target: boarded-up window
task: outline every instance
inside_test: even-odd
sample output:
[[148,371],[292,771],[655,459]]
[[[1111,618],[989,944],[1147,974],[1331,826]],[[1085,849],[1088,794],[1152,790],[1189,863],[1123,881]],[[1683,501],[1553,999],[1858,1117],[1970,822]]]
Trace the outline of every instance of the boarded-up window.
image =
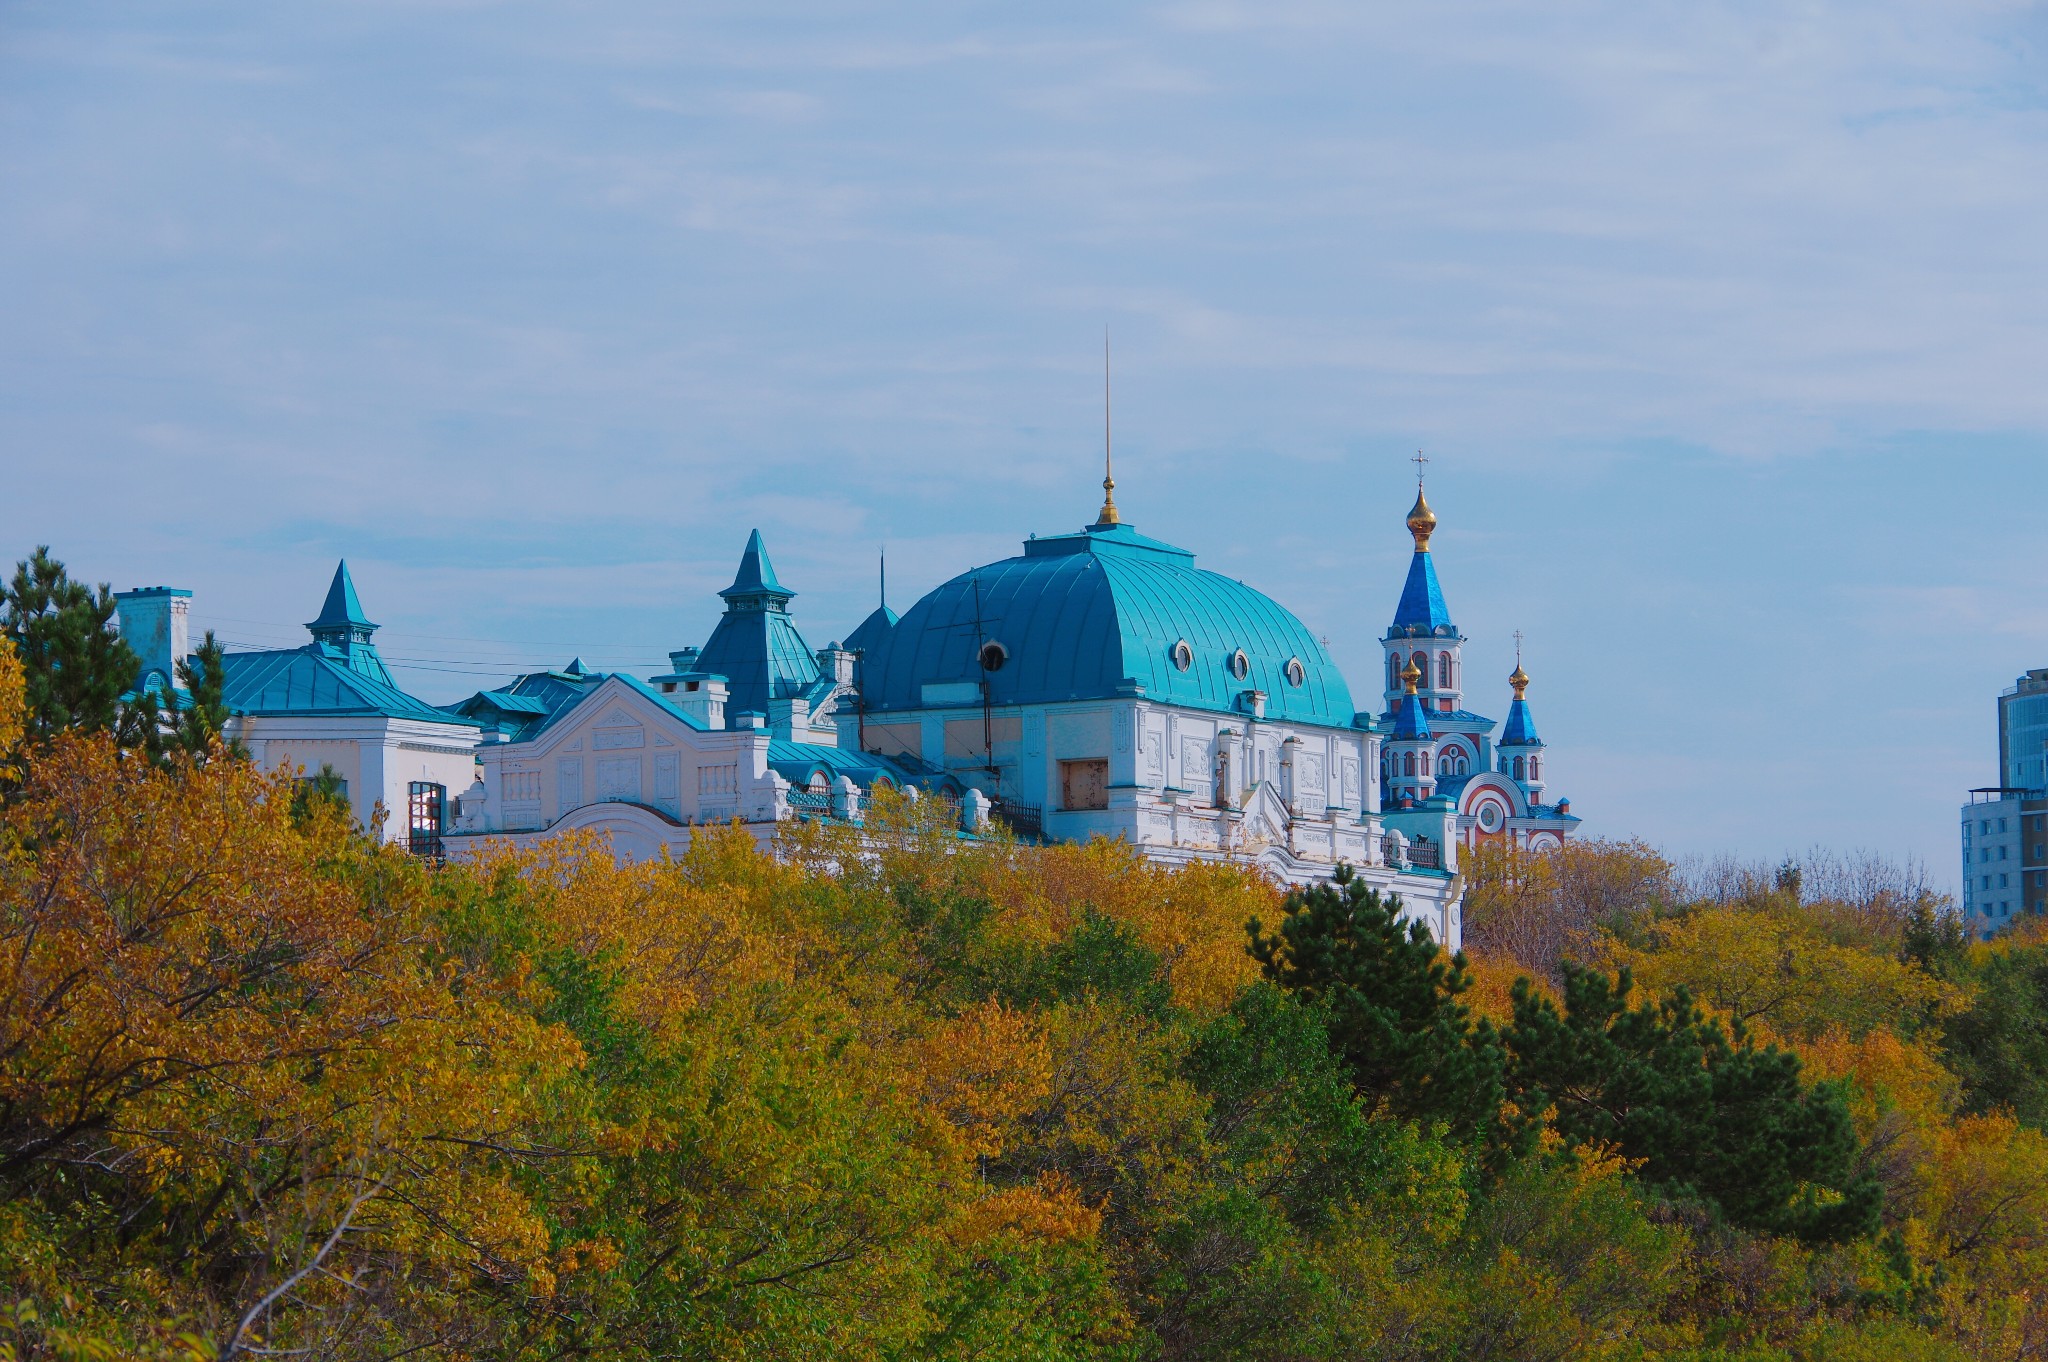
[[1060,762],[1062,802],[1063,809],[1107,809],[1107,759],[1092,760],[1066,761]]
[[862,732],[865,750],[888,757],[907,755],[914,758],[921,758],[921,725],[916,723],[884,724],[868,723]]

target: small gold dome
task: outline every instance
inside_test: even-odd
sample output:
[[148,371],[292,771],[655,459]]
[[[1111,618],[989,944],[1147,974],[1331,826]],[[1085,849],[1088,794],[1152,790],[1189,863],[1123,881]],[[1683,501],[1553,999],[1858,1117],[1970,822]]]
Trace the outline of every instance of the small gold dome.
[[1422,676],[1422,672],[1411,659],[1399,674],[1404,686],[1406,695],[1415,695]]
[[1531,679],[1525,672],[1519,662],[1515,670],[1508,679],[1516,700],[1520,701],[1525,699],[1525,693]]
[[1417,498],[1406,519],[1406,523],[1412,534],[1417,551],[1427,551],[1431,536],[1438,523],[1437,517],[1428,504],[1422,489],[1419,485]]

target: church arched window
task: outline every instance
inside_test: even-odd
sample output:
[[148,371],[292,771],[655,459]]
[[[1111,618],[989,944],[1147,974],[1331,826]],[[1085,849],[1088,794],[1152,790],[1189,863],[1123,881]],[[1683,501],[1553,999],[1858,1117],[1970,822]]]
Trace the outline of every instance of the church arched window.
[[1427,655],[1419,651],[1412,655],[1411,661],[1419,675],[1419,686],[1426,688],[1429,684],[1431,673],[1431,664]]
[[1513,776],[1518,781],[1524,779],[1525,775],[1525,765],[1524,758],[1518,756],[1514,760],[1514,765]]
[[1529,778],[1532,780],[1540,779],[1540,758],[1533,756],[1529,758]]
[[1419,775],[1426,777],[1432,775],[1432,760],[1429,753],[1425,752],[1418,757]]
[[1411,753],[1404,754],[1402,759],[1403,775],[1413,777],[1416,773],[1415,754]]
[[1438,655],[1437,670],[1438,688],[1447,690],[1451,688],[1451,655],[1447,652],[1443,652]]

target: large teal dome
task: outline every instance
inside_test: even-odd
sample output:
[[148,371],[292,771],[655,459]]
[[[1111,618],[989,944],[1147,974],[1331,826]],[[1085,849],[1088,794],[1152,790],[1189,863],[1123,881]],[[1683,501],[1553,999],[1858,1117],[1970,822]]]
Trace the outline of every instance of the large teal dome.
[[[1241,582],[1195,567],[1193,554],[1117,525],[1027,542],[1024,554],[964,573],[932,591],[902,616],[875,657],[864,660],[864,700],[870,714],[977,702],[957,685],[987,680],[991,704],[1053,703],[1129,694],[1132,683],[1150,700],[1196,708],[1233,712],[1238,694],[1253,688],[1267,693],[1267,717],[1348,728],[1355,717],[1348,685],[1316,636],[1293,613]],[[1001,665],[985,671],[981,660],[990,643],[1000,646],[986,655]],[[926,699],[927,685],[956,687]]]

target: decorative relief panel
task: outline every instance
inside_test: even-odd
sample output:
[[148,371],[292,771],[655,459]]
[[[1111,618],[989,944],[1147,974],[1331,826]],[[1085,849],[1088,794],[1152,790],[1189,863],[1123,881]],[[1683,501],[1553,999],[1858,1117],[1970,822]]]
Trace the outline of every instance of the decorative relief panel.
[[558,816],[579,807],[584,803],[582,781],[582,763],[580,758],[562,758],[557,760],[556,781],[556,799]]
[[1360,780],[1361,768],[1359,760],[1354,757],[1344,757],[1340,768],[1341,790],[1341,800],[1347,807],[1360,808]]
[[638,725],[600,727],[592,732],[592,747],[597,750],[611,750],[643,747],[645,738],[644,729]]
[[1163,734],[1155,730],[1146,732],[1142,739],[1143,744],[1144,768],[1152,779],[1159,780],[1164,778],[1164,747]]
[[1305,793],[1321,793],[1324,787],[1324,755],[1316,753],[1305,753],[1299,758],[1298,767],[1302,788]]
[[678,753],[668,752],[655,754],[653,768],[653,800],[656,805],[673,816],[680,816],[680,757]]
[[598,802],[614,801],[639,802],[641,795],[641,762],[639,756],[616,758],[600,758],[595,763],[596,797]]

